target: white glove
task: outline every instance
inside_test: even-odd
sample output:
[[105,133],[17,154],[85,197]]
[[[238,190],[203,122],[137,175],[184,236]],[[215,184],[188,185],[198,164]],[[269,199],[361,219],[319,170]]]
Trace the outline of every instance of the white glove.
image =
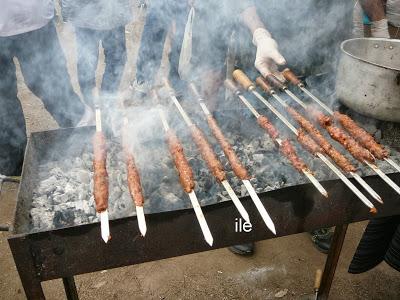
[[278,48],[276,41],[272,38],[270,34],[265,28],[259,28],[254,31],[253,36],[253,44],[257,46],[257,50],[255,62],[255,67],[264,77],[272,73],[278,73],[278,65],[282,65],[286,64],[284,57],[279,53]]
[[386,13],[389,24],[390,24],[396,27],[400,27],[400,0],[388,0],[386,6]]
[[387,19],[383,19],[381,20],[372,22],[371,31],[371,36],[377,38],[390,38],[388,27],[388,21]]
[[364,37],[364,33],[363,14],[363,10],[359,2],[360,1],[357,1],[353,10],[353,27],[352,34],[354,38],[360,38]]

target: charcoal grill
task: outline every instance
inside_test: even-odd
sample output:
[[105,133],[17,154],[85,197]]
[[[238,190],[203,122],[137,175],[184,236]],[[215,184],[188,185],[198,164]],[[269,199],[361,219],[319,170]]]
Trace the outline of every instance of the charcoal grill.
[[[152,211],[146,215],[148,230],[146,237],[141,238],[135,215],[110,220],[112,239],[107,245],[100,239],[100,227],[98,223],[76,225],[48,230],[37,231],[29,229],[29,210],[32,199],[32,191],[37,183],[35,179],[41,162],[56,153],[61,157],[68,155],[77,155],[81,145],[76,145],[76,151],[63,152],[70,138],[89,144],[95,128],[87,127],[74,129],[63,129],[33,133],[28,143],[11,236],[8,240],[27,299],[45,299],[41,284],[44,281],[62,278],[68,299],[78,299],[73,277],[75,275],[131,265],[190,254],[224,247],[305,232],[324,227],[336,226],[334,241],[327,260],[319,296],[320,300],[327,298],[348,224],[369,219],[371,216],[368,210],[345,186],[340,180],[328,176],[321,180],[329,195],[328,199],[323,198],[311,185],[303,182],[258,194],[274,221],[277,229],[277,237],[268,230],[248,196],[241,199],[252,220],[253,230],[249,233],[235,233],[234,222],[238,215],[236,208],[231,201],[209,203],[203,207],[204,213],[215,240],[212,249],[205,243],[193,210],[186,207],[171,211]],[[400,214],[400,203],[398,195],[376,176],[366,176],[365,180],[381,195],[385,202],[384,206],[378,205],[377,217],[381,217]],[[400,173],[391,173],[390,178],[400,185]]]

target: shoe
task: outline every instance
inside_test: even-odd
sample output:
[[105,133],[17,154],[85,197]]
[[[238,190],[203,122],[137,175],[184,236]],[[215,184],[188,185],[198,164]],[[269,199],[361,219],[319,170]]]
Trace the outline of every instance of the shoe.
[[252,255],[254,252],[254,243],[247,243],[245,244],[237,245],[229,247],[228,249],[233,253],[238,255],[247,256]]
[[331,245],[333,234],[331,228],[324,228],[316,230],[315,230],[310,233],[311,235],[311,239],[316,248],[321,252],[325,254],[328,254]]

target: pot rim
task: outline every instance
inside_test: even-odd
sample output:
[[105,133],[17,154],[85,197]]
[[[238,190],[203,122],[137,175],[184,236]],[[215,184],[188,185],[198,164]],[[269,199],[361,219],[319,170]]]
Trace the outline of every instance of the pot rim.
[[355,59],[366,63],[372,65],[382,68],[395,71],[400,71],[400,68],[391,67],[386,65],[382,65],[377,63],[372,62],[363,58],[361,58],[345,50],[344,49],[345,44],[349,43],[356,40],[380,41],[384,41],[393,43],[398,44],[399,48],[400,46],[400,40],[396,39],[378,38],[351,38],[353,39],[349,39],[342,42],[340,48],[342,53],[343,53]]

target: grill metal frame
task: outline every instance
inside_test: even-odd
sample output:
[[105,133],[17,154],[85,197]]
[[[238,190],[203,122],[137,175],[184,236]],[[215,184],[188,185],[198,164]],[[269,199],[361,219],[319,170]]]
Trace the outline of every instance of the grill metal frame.
[[[266,227],[249,197],[240,198],[251,218],[253,227],[251,233],[235,233],[234,222],[239,216],[235,207],[231,201],[223,202],[203,207],[204,213],[214,238],[214,244],[211,249],[204,240],[193,209],[188,209],[150,214],[146,215],[148,231],[144,239],[140,235],[136,217],[128,217],[110,221],[112,239],[107,245],[101,240],[99,223],[81,225],[34,233],[24,233],[21,224],[24,220],[26,201],[29,201],[29,178],[34,177],[40,154],[39,148],[46,144],[64,140],[77,133],[89,134],[94,128],[65,129],[33,133],[28,143],[20,188],[18,196],[12,233],[8,240],[21,281],[28,299],[44,299],[41,282],[54,279],[63,278],[64,284],[69,299],[77,299],[72,276],[81,274],[185,255],[229,246],[305,232],[324,227],[337,226],[334,240],[325,270],[319,297],[323,299],[327,297],[348,224],[369,219],[371,216],[367,208],[347,188],[340,180],[322,181],[330,196],[327,200],[316,192],[312,184],[303,184],[259,194],[260,198],[270,214],[277,228],[277,236],[273,235]],[[385,205],[377,205],[378,213],[376,217],[400,215],[400,198],[389,186],[383,185],[381,179],[375,175],[364,178],[384,199]],[[388,176],[400,185],[400,173],[393,173]]]

